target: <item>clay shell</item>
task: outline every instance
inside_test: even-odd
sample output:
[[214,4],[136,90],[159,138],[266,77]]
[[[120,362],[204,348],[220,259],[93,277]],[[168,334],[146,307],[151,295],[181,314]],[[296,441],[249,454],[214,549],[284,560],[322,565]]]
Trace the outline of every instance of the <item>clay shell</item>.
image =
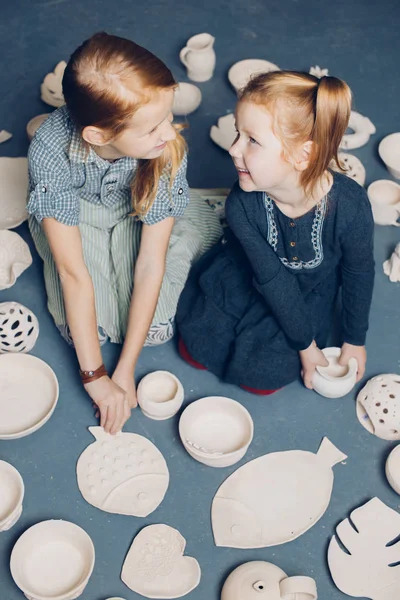
[[182,414],[179,425],[179,431],[182,442],[186,450],[195,460],[212,467],[225,467],[236,463],[244,456],[253,438],[254,428],[252,419],[248,411],[238,402],[226,397],[205,397],[189,405]]
[[17,470],[10,464],[0,459],[0,531],[5,531],[11,528],[18,520],[22,512],[22,505],[24,494],[24,484],[21,476]]
[[91,539],[85,531],[73,523],[61,520],[51,520],[41,522],[31,527],[23,533],[16,543],[12,551],[10,563],[11,573],[16,584],[30,600],[71,600],[81,595],[88,581],[93,570],[95,559],[95,550]]
[[210,136],[213,142],[220,146],[223,149],[228,151],[237,137],[237,133],[235,129],[235,116],[232,114],[228,114],[218,119],[218,124],[211,127],[210,132]]

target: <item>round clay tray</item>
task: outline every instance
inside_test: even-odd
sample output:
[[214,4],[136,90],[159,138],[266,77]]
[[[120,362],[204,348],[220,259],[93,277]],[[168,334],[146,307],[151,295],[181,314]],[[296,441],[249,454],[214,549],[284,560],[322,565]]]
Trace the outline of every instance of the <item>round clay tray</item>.
[[229,398],[218,397],[206,397],[192,403],[182,413],[179,424],[179,431],[182,442],[185,448],[192,457],[208,466],[221,467],[229,466],[239,461],[245,454],[253,438],[254,428],[252,419],[248,411],[238,402]]
[[394,490],[400,495],[400,445],[397,445],[391,452],[386,462],[386,475],[389,483]]
[[263,59],[246,59],[236,63],[229,69],[228,78],[233,87],[238,91],[245,86],[253,75],[274,71],[278,71],[281,69],[276,65]]
[[10,464],[4,461],[0,460],[0,487],[1,491],[0,496],[0,531],[8,530],[18,519],[22,511],[22,505],[24,494],[24,484],[20,473]]
[[70,522],[61,520],[48,520],[36,524],[23,533],[16,543],[11,553],[10,566],[12,576],[17,586],[30,598],[37,600],[71,600],[81,594],[88,581],[93,570],[95,558],[95,551],[91,538],[82,528]]
[[26,354],[5,354],[0,356],[0,439],[13,439],[23,437],[32,433],[45,424],[52,414],[57,403],[59,391],[58,381],[54,372],[45,362],[33,356]]

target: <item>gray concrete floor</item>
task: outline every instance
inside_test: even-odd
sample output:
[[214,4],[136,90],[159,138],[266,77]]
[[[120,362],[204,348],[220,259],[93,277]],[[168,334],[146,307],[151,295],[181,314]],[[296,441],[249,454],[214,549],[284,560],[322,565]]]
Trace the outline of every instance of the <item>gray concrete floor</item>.
[[[77,488],[75,472],[76,459],[92,439],[86,427],[95,424],[90,402],[78,380],[75,355],[59,336],[47,312],[41,265],[24,224],[17,230],[30,244],[35,261],[10,290],[0,292],[0,301],[16,300],[30,307],[40,319],[41,335],[32,353],[50,363],[60,381],[60,399],[53,417],[41,430],[24,439],[0,443],[0,458],[16,465],[25,480],[26,490],[23,517],[9,532],[0,534],[0,600],[17,600],[23,596],[13,582],[9,570],[9,556],[14,543],[27,528],[42,519],[68,519],[83,527],[91,536],[97,549],[95,570],[83,596],[84,600],[104,600],[110,596],[121,596],[129,600],[140,598],[123,585],[119,578],[124,557],[136,533],[148,523],[166,523],[179,529],[187,540],[187,553],[199,559],[203,575],[199,587],[189,595],[191,600],[217,600],[226,575],[240,563],[256,559],[274,562],[290,575],[302,574],[316,577],[321,600],[338,600],[344,597],[330,580],[326,562],[326,547],[337,523],[356,507],[376,495],[393,508],[399,508],[399,498],[388,485],[384,473],[384,462],[392,446],[367,433],[355,418],[355,392],[340,400],[325,400],[296,382],[270,398],[258,398],[218,381],[212,374],[195,371],[178,358],[175,341],[155,349],[145,349],[138,362],[137,377],[156,369],[172,370],[184,383],[186,403],[206,395],[227,395],[240,401],[251,411],[255,424],[255,438],[244,461],[278,450],[297,449],[316,451],[323,436],[327,436],[349,457],[346,465],[336,465],[333,496],[326,514],[311,530],[293,542],[273,548],[246,551],[214,547],[210,523],[210,503],[220,484],[236,467],[220,470],[208,468],[192,460],[181,446],[177,430],[178,419],[154,423],[135,410],[125,430],[142,434],[155,442],[167,460],[171,477],[170,487],[162,505],[146,519],[113,515],[97,510],[84,501]],[[200,85],[204,103],[189,119],[189,184],[195,187],[230,187],[236,177],[228,155],[209,140],[208,131],[221,115],[234,110],[235,96],[226,77],[231,64],[243,58],[265,58],[284,68],[307,70],[314,64],[329,68],[331,74],[344,78],[354,90],[354,108],[371,119],[378,130],[366,147],[353,151],[367,168],[367,182],[390,177],[377,155],[378,142],[389,133],[399,130],[400,81],[398,75],[400,9],[397,0],[384,0],[378,3],[313,0],[300,2],[296,0],[203,1],[145,2],[90,0],[21,0],[11,3],[0,0],[0,71],[0,126],[15,134],[12,140],[0,146],[0,156],[26,156],[28,145],[24,127],[31,117],[51,109],[40,101],[39,87],[44,75],[94,31],[103,30],[130,38],[148,47],[166,61],[178,80],[188,80],[177,55],[189,36],[206,30],[216,36],[217,66],[213,80]],[[399,228],[375,227],[377,275],[367,347],[369,358],[365,380],[381,372],[400,372],[400,284],[391,284],[380,267],[400,239]],[[104,352],[105,363],[112,369],[121,347],[108,344]]]

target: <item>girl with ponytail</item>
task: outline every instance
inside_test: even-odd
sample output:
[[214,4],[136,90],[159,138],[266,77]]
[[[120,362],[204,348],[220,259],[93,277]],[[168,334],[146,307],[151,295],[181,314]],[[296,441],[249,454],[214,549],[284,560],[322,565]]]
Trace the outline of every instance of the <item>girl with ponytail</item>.
[[[214,213],[199,196],[189,193],[186,177],[186,146],[177,126],[173,125],[171,111],[176,83],[166,65],[149,51],[129,40],[99,32],[82,44],[71,56],[63,76],[63,92],[66,105],[55,111],[37,131],[29,150],[30,193],[28,206],[30,230],[39,254],[44,262],[44,273],[49,309],[62,335],[75,346],[82,380],[87,392],[99,409],[102,424],[107,432],[115,433],[122,428],[136,402],[134,375],[136,362],[143,346],[165,342],[172,337],[177,302],[193,260],[213,244],[220,237],[220,225]],[[109,376],[104,368],[100,346],[108,339],[124,345],[114,374]]]
[[326,345],[338,291],[341,286],[342,346],[340,364],[346,365],[352,356],[358,360],[358,380],[364,375],[366,359],[365,343],[374,277],[373,238],[373,220],[366,192],[359,184],[342,174],[331,170],[332,162],[339,166],[338,147],[348,124],[351,108],[351,92],[346,83],[334,77],[317,78],[306,73],[278,71],[255,76],[241,92],[236,111],[237,136],[230,150],[239,178],[226,201],[226,217],[229,225],[222,240],[204,256],[192,270],[178,304],[177,321],[180,336],[179,347],[181,355],[194,366],[207,368],[221,378],[254,393],[268,394],[302,376],[306,387],[312,388],[312,376],[317,365],[326,365],[327,361],[320,349]]

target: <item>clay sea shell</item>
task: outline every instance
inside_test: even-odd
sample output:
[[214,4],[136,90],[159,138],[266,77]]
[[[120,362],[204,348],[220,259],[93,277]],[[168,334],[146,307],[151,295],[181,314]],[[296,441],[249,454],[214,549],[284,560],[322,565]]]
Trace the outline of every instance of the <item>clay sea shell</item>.
[[357,396],[357,416],[361,424],[371,433],[384,440],[400,440],[400,375],[394,374],[383,374],[370,379]]
[[13,232],[3,229],[0,233],[0,290],[9,288],[15,283],[17,278],[32,264],[32,257],[28,246],[21,236]]
[[136,536],[125,559],[121,576],[122,581],[133,591],[148,598],[171,599],[182,597],[198,586],[201,576],[200,567],[196,559],[184,555],[186,541],[179,531],[163,524],[147,526]]
[[10,567],[12,576],[16,584],[30,600],[74,600],[82,594],[92,573],[95,560],[95,550],[91,539],[85,531],[73,523],[61,520],[48,520],[36,524],[25,531],[17,541],[11,554]]
[[333,487],[333,477],[332,466],[346,458],[328,439],[324,438],[317,454],[299,450],[271,453],[251,461],[238,469],[220,487],[213,501],[212,508],[212,526],[216,545],[240,548],[258,548],[282,544],[298,537],[314,525],[321,517],[328,507]]
[[41,97],[42,101],[51,106],[58,108],[65,104],[62,89],[62,80],[67,63],[65,61],[61,61],[56,66],[53,72],[46,75],[41,85]]
[[26,209],[28,186],[28,163],[25,157],[14,158],[2,157],[0,159],[0,230],[14,228],[18,226],[26,220],[28,215]]
[[87,502],[102,510],[113,513],[145,517],[155,510],[163,500],[169,484],[169,472],[163,456],[153,443],[143,436],[131,433],[120,433],[114,436],[108,434],[100,427],[90,427],[89,430],[97,441],[87,447],[78,459],[77,466],[77,476],[79,489]]

